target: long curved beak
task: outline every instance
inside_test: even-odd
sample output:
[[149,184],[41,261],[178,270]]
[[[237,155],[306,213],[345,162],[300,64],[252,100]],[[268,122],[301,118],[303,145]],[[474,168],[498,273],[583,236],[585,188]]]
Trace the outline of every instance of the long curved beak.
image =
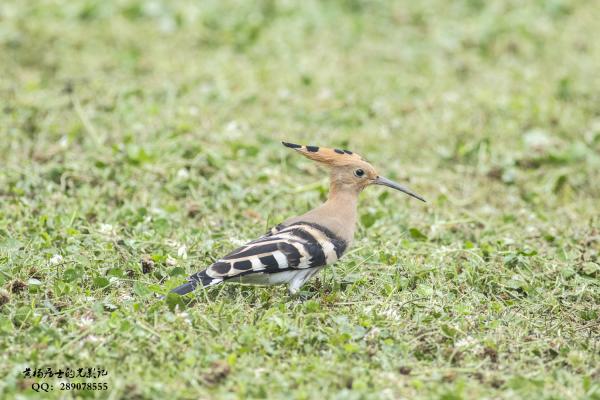
[[426,202],[426,200],[421,196],[417,194],[408,188],[397,183],[384,177],[378,176],[373,182],[374,184],[386,186],[400,191],[405,193],[421,201]]

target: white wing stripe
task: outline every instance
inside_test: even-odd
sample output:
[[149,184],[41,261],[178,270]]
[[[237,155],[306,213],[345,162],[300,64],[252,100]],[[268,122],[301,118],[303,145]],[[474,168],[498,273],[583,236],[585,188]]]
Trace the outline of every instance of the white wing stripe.
[[321,246],[324,253],[326,257],[327,265],[337,261],[337,255],[335,251],[335,246],[331,242],[325,233],[311,226],[302,224],[298,224],[289,228],[295,228],[299,227],[308,233],[312,235],[315,239]]
[[259,256],[251,256],[250,259],[252,266],[251,270],[256,271],[264,270],[265,268],[261,262],[260,261]]
[[281,251],[277,251],[272,253],[273,257],[274,257],[278,264],[279,269],[283,269],[287,268],[288,265],[287,258]]

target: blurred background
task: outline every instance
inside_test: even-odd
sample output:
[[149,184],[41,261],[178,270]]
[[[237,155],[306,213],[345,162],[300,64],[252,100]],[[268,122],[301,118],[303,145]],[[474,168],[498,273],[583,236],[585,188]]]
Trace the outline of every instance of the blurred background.
[[[103,168],[115,161],[135,166],[163,166],[163,174],[189,166],[201,168],[200,156],[244,164],[257,157],[281,158],[283,151],[275,146],[281,140],[350,147],[401,178],[414,179],[434,198],[449,191],[464,200],[488,194],[480,186],[542,180],[544,190],[565,189],[581,194],[597,193],[597,184],[590,181],[585,160],[598,150],[600,80],[597,71],[600,60],[597,22],[599,4],[595,1],[516,1],[398,2],[353,0],[325,2],[261,1],[257,2],[231,1],[129,1],[7,1],[0,7],[0,88],[3,100],[2,131],[3,162],[18,165],[23,155],[41,169],[49,159],[63,158],[62,168]],[[461,176],[452,189],[447,174]],[[251,174],[269,173],[259,166]],[[540,167],[549,167],[539,176]]]
[[[267,217],[282,219],[289,213],[289,203],[301,199],[303,207],[315,204],[314,191],[301,190],[278,203],[278,194],[294,186],[318,183],[321,199],[326,196],[327,181],[315,167],[280,147],[279,140],[352,149],[373,162],[386,175],[409,184],[439,206],[450,200],[449,215],[460,215],[466,207],[486,218],[522,210],[523,215],[508,218],[522,220],[531,212],[562,212],[569,223],[588,224],[586,214],[599,195],[598,156],[600,137],[600,44],[597,40],[599,2],[582,0],[414,2],[362,1],[232,1],[7,1],[0,6],[0,88],[2,95],[0,158],[4,166],[3,191],[37,194],[48,180],[62,187],[92,190],[98,201],[78,205],[93,215],[100,209],[114,204],[128,206],[128,199],[146,207],[182,209],[198,202],[210,213],[238,212],[228,201],[232,188],[237,205],[253,209],[264,224]],[[312,174],[303,177],[281,165],[284,159]],[[420,211],[413,223],[423,219]]]

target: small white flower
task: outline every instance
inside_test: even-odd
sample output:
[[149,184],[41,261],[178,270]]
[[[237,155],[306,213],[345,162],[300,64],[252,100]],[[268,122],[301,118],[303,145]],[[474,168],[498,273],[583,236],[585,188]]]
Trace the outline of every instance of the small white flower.
[[523,135],[523,140],[526,147],[530,150],[541,152],[547,149],[552,146],[553,142],[552,136],[547,132],[541,129],[534,129],[527,132]]
[[498,209],[490,205],[485,205],[480,208],[481,213],[485,214],[486,215],[495,215],[498,213]]
[[515,240],[514,239],[509,237],[505,237],[503,240],[505,245],[510,245],[515,244]]
[[170,266],[174,266],[177,265],[177,260],[173,258],[169,255],[166,260],[166,264]]
[[176,23],[172,17],[166,16],[159,19],[159,28],[162,32],[169,33],[173,32],[176,28]]
[[402,120],[398,118],[392,118],[390,122],[390,127],[396,129],[401,127],[402,125]]
[[92,325],[94,321],[94,319],[88,316],[84,315],[85,316],[82,316],[77,324],[80,328],[86,328]]
[[371,109],[377,114],[384,114],[389,113],[389,107],[385,100],[381,99],[377,99],[373,101],[371,105]]
[[177,171],[177,178],[182,179],[187,179],[189,176],[189,172],[186,168],[182,168]]
[[231,240],[230,238],[231,243],[235,246],[242,246],[248,242],[248,240],[236,238],[232,238]]
[[102,341],[102,338],[99,337],[95,335],[89,335],[88,337],[87,335],[87,340],[92,343],[97,343]]
[[113,230],[113,226],[110,224],[101,223],[99,227],[99,232],[103,234],[111,234]]
[[469,347],[475,344],[477,344],[477,340],[470,336],[468,336],[459,340],[455,343],[455,347],[460,348]]
[[195,106],[190,106],[188,110],[189,115],[194,116],[200,115],[199,114],[199,108]]
[[187,248],[185,244],[183,244],[178,248],[177,253],[178,257],[184,259],[184,260],[187,259]]
[[376,327],[375,327],[368,331],[368,332],[364,337],[367,341],[371,341],[376,339],[379,335],[380,334],[380,330]]
[[60,140],[59,141],[59,146],[63,148],[67,148],[69,144],[69,141],[67,136],[62,136]]
[[238,123],[234,120],[229,122],[228,122],[226,126],[225,127],[226,132],[230,133],[239,131],[240,127]]
[[448,103],[455,103],[460,99],[460,95],[458,93],[454,92],[445,92],[442,97],[444,101],[445,101]]
[[278,90],[277,95],[281,100],[285,100],[290,98],[291,96],[291,91],[286,88],[282,88]]
[[166,241],[165,239],[165,243],[169,246],[173,248],[178,248],[180,245],[180,243],[176,241],[171,239],[167,239]]
[[199,89],[200,94],[205,95],[207,95],[213,92],[214,90],[214,85],[213,85],[209,83],[205,83],[201,85]]
[[321,89],[317,96],[318,99],[322,101],[328,100],[333,96],[333,92],[328,88],[324,88],[322,89]]
[[147,130],[146,126],[143,123],[139,122],[135,122],[132,127],[135,131],[140,132]]
[[177,316],[183,319],[183,321],[189,325],[192,323],[190,317],[189,319],[189,314],[186,312],[180,312],[176,314],[178,315]]
[[63,261],[63,257],[61,255],[57,254],[56,254],[54,255],[53,255],[49,261],[49,262],[51,265],[55,265],[59,264]]
[[392,307],[386,308],[388,309],[383,310],[381,314],[389,319],[393,320],[398,321],[402,319],[402,317],[398,311]]

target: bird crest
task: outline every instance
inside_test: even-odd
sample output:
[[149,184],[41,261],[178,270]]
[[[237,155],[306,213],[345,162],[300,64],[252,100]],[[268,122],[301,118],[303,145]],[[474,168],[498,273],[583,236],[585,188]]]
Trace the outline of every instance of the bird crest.
[[359,162],[367,162],[359,155],[349,150],[334,148],[330,148],[308,145],[302,145],[286,142],[281,142],[285,146],[293,149],[310,159],[331,166],[345,166]]

